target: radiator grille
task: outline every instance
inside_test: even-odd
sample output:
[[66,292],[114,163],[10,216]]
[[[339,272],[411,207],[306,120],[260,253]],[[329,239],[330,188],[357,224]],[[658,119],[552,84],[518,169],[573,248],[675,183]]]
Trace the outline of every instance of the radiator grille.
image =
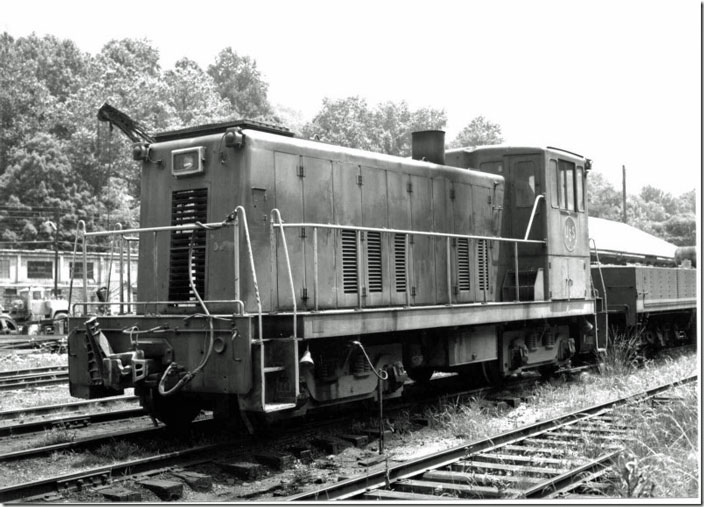
[[[198,230],[195,232],[191,266],[189,266],[189,242],[191,241],[192,231],[172,231],[170,246],[169,295],[169,301],[195,301],[195,296],[190,286],[189,279],[192,267],[193,283],[199,294],[204,298],[205,280],[206,230]],[[179,191],[172,192],[171,221],[172,226],[188,224],[198,222],[207,223],[207,210],[208,192],[206,188]]]
[[396,291],[400,293],[406,292],[407,288],[406,261],[406,234],[396,234],[394,238],[394,249],[395,269]]
[[383,288],[382,271],[381,238],[381,233],[378,232],[371,231],[367,233],[367,258],[368,280],[368,289],[370,293],[381,293]]
[[487,240],[478,240],[477,247],[478,289],[481,291],[485,291],[489,289],[489,259],[488,244]]
[[458,280],[458,287],[460,291],[466,291],[470,290],[470,273],[469,250],[469,238],[457,238],[457,258]]
[[358,265],[357,242],[357,233],[353,230],[341,230],[342,248],[343,287],[344,293],[353,294],[358,293]]

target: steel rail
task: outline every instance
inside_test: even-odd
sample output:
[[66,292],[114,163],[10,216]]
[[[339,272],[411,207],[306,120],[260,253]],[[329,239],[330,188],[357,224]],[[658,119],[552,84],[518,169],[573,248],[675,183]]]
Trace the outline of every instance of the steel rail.
[[8,377],[30,376],[35,375],[48,374],[58,372],[68,372],[68,366],[52,366],[50,367],[31,368],[27,369],[11,370],[0,371],[0,381]]
[[542,421],[506,432],[499,435],[475,441],[408,461],[388,468],[380,467],[371,471],[366,475],[345,480],[324,488],[291,496],[284,500],[291,501],[321,501],[349,499],[388,485],[455,462],[469,455],[488,450],[544,432],[588,417],[626,403],[641,401],[679,385],[697,381],[699,377],[695,375],[655,387],[651,389],[612,401],[577,410],[553,419]]
[[86,471],[35,481],[0,488],[0,503],[21,500],[79,488],[88,482],[107,484],[113,477],[131,475],[152,471],[156,468],[171,466],[177,464],[182,466],[189,465],[210,461],[213,453],[238,441],[233,442],[224,442],[143,458],[106,466]]
[[120,402],[133,402],[139,399],[137,396],[129,395],[123,395],[90,400],[64,403],[64,404],[43,405],[34,407],[9,410],[0,412],[0,420],[13,418],[20,415],[25,416],[39,415],[62,410],[77,410],[82,408],[86,408],[94,406]]
[[7,452],[0,455],[0,462],[4,462],[19,459],[27,459],[37,457],[54,452],[70,449],[82,448],[86,446],[110,442],[119,437],[153,436],[153,435],[166,432],[167,428],[163,426],[120,431],[102,435],[98,435],[77,440],[40,447]]
[[0,391],[14,390],[18,390],[31,387],[65,384],[69,380],[68,373],[60,374],[54,375],[54,377],[50,379],[27,378],[26,380],[17,380],[5,382],[0,382]]
[[60,427],[69,428],[67,427],[85,426],[96,423],[108,422],[148,415],[143,408],[128,408],[117,410],[100,412],[89,414],[80,414],[64,416],[51,419],[0,426],[0,436],[16,435],[36,432],[51,428]]

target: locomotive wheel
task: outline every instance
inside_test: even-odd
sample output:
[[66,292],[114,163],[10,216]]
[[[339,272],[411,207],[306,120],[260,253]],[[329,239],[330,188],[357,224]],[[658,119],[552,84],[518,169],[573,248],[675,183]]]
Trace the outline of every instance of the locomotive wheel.
[[558,366],[554,364],[544,365],[539,367],[538,370],[543,380],[548,380],[553,377],[554,377],[558,369]]
[[468,388],[479,388],[488,385],[482,370],[481,364],[471,364],[464,366],[458,370],[458,373]]
[[150,415],[170,427],[184,429],[193,421],[200,412],[201,409],[199,404],[180,393],[176,393],[169,396],[164,396],[160,395],[157,389],[153,388],[148,390],[146,394],[140,394],[140,403]]
[[435,371],[431,368],[427,367],[418,367],[406,370],[408,375],[414,382],[419,383],[425,383],[429,381]]

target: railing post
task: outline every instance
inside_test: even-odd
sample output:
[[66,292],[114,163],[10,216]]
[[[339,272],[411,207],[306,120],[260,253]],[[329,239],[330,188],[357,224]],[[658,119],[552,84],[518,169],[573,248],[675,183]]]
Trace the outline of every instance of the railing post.
[[452,300],[451,269],[451,239],[448,235],[446,238],[446,261],[447,267],[446,271],[447,275],[447,284],[448,304],[452,306]]
[[293,280],[290,261],[285,234],[280,212],[276,207],[272,211],[272,216],[275,216],[278,221],[278,225],[280,229],[288,273],[289,283],[292,297],[293,311],[293,335],[294,339],[297,338],[297,310],[296,295]]
[[514,244],[514,258],[515,280],[515,300],[520,302],[519,287],[519,273],[518,268],[519,270],[518,257],[518,242],[516,241],[512,244]]
[[357,284],[358,308],[362,309],[362,289],[363,283],[362,260],[362,243],[361,239],[362,231],[356,229],[356,239],[357,261]]
[[411,285],[409,264],[410,254],[410,243],[409,239],[411,234],[405,234],[404,237],[405,261],[405,267],[406,289],[406,306],[410,306],[410,297]]
[[84,301],[88,301],[87,282],[87,243],[85,233],[83,236],[83,289]]
[[[124,307],[122,303],[124,302],[124,245],[125,241],[122,235],[119,235],[120,255],[119,253],[120,263],[120,268],[119,270],[120,274],[119,279],[120,289],[119,293],[120,305],[120,315],[124,314]],[[121,230],[121,226],[120,226],[118,230]]]
[[319,306],[318,292],[319,290],[318,255],[318,228],[314,226],[313,231],[313,244],[314,266],[314,310],[318,312]]
[[239,215],[236,214],[233,227],[234,233],[233,239],[234,251],[234,283],[235,299],[240,300],[241,291],[240,280],[240,266],[239,251],[240,247],[239,242]]

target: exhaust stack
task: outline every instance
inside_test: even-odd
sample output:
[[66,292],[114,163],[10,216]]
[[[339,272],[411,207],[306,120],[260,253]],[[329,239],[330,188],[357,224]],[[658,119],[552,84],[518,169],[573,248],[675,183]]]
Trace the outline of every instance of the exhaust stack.
[[441,130],[427,130],[423,131],[412,132],[412,158],[416,160],[420,160],[443,165],[445,164],[445,132]]

